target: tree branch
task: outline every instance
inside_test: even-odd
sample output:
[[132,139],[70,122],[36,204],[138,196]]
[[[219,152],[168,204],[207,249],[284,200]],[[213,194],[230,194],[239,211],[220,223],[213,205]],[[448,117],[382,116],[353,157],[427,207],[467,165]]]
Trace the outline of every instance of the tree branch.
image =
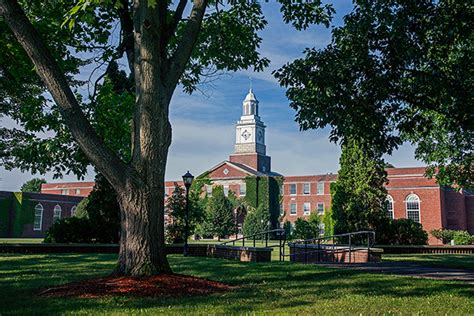
[[188,1],[189,0],[180,0],[180,1],[173,16],[173,18],[167,28],[167,32],[165,40],[165,43],[168,43],[170,38],[172,37],[176,30],[178,25],[181,20],[184,10]]
[[193,7],[191,12],[182,37],[178,45],[176,50],[170,59],[169,68],[169,76],[166,84],[170,90],[175,88],[189,60],[196,43],[208,1],[206,0],[193,0]]
[[44,41],[30,22],[16,0],[0,0],[0,15],[4,17],[5,21],[14,34],[17,40],[22,46],[35,66],[37,72],[58,105],[63,118],[75,139],[84,153],[88,158],[107,178],[116,189],[122,189],[126,180],[130,173],[130,167],[120,160],[120,158],[108,148],[92,127],[80,108],[76,98],[70,88],[64,74],[46,46]]
[[134,44],[133,25],[133,21],[131,17],[128,1],[126,0],[120,0],[121,6],[118,10],[118,14],[120,19],[122,36],[122,42],[119,48],[124,50],[126,54],[129,67],[131,73],[134,73]]

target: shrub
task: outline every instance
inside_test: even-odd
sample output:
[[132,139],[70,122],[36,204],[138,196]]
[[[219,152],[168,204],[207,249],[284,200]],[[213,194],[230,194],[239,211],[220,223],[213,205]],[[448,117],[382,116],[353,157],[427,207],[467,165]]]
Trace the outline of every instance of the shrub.
[[[243,232],[244,236],[249,236],[257,234],[269,230],[270,213],[269,212],[265,205],[261,205],[257,208],[247,207],[248,211],[243,224]],[[258,235],[257,238],[261,238]],[[263,238],[263,234],[261,237]]]
[[466,231],[455,231],[453,239],[454,239],[454,243],[457,245],[471,245],[474,241],[474,236],[472,236]]
[[92,237],[90,232],[91,228],[91,224],[89,219],[85,218],[70,217],[62,219],[53,224],[47,232],[44,242],[49,243],[88,243],[92,242]]
[[379,233],[376,237],[377,243],[381,244],[402,245],[426,245],[428,241],[428,235],[426,231],[424,231],[421,224],[409,219],[398,219],[389,221],[387,225],[384,230]]
[[292,234],[292,238],[297,239],[309,239],[319,237],[319,222],[313,221],[310,222],[305,220],[301,218],[298,218],[295,222],[295,228],[293,233]]
[[444,244],[449,244],[451,240],[453,240],[456,232],[455,230],[441,229],[436,229],[431,231],[432,236],[440,240]]

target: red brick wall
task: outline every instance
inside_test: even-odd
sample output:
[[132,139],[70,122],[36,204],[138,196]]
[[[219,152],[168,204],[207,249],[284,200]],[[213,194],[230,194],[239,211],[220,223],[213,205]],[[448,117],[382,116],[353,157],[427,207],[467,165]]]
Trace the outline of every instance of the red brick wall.
[[89,195],[93,188],[95,183],[93,182],[71,182],[67,183],[49,183],[41,185],[41,193],[50,194],[64,195],[79,196],[85,197]]

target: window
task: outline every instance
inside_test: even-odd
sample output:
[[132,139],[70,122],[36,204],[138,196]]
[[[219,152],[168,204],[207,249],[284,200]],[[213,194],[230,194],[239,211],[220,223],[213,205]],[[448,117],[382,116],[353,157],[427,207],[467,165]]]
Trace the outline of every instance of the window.
[[240,190],[239,195],[241,196],[245,196],[246,194],[246,185],[245,183],[240,185]]
[[291,203],[290,206],[290,215],[296,215],[297,213],[297,205],[295,203]]
[[69,195],[69,189],[62,189],[62,195]]
[[319,233],[320,235],[324,235],[325,233],[325,225],[324,223],[320,223],[319,226]]
[[74,216],[77,208],[77,206],[73,206],[71,209],[71,217]]
[[40,204],[37,204],[34,209],[35,213],[33,214],[35,215],[34,220],[34,225],[33,230],[38,231],[42,229],[43,208],[44,207]]
[[57,204],[54,208],[53,213],[53,223],[56,222],[61,219],[61,211],[62,211],[60,206],[58,205]]
[[296,184],[290,184],[290,195],[296,195],[297,191],[296,193]]
[[224,185],[223,188],[225,197],[226,196],[228,196],[229,192],[229,186],[228,185]]
[[414,194],[410,194],[406,199],[406,214],[408,219],[411,219],[416,222],[420,223],[420,200],[418,196]]
[[206,188],[207,196],[211,196],[212,194],[212,185],[206,185]]
[[280,185],[280,195],[282,196],[284,193],[284,185],[282,185],[284,184]]
[[389,194],[386,199],[386,206],[387,216],[392,219],[394,219],[394,203],[393,199]]
[[76,189],[75,192],[76,195],[79,195],[81,193],[80,189]]
[[323,215],[324,213],[324,203],[322,202],[318,202],[317,205],[317,211],[318,215]]
[[310,183],[304,183],[303,189],[303,193],[306,195],[310,194]]
[[284,212],[284,208],[283,204],[280,204],[280,216],[283,216],[285,211]]
[[311,209],[311,204],[309,202],[305,202],[303,206],[304,215],[310,215]]
[[324,182],[321,181],[317,183],[317,194],[319,195],[323,195],[324,193]]

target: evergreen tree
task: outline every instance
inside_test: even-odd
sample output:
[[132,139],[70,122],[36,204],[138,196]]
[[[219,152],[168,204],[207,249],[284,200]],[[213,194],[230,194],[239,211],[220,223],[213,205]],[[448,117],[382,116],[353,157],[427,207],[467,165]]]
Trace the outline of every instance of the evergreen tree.
[[[270,213],[265,205],[261,205],[257,208],[249,207],[247,209],[248,211],[244,221],[243,230],[244,236],[249,236],[257,234],[266,231],[270,229],[269,220],[270,222]],[[256,237],[259,238],[259,236]]]
[[230,200],[224,195],[223,186],[215,186],[213,189],[212,195],[209,199],[206,208],[206,221],[207,233],[214,236],[217,236],[219,240],[225,236],[235,233],[235,227],[233,211],[232,204]]
[[168,243],[176,243],[184,241],[185,225],[185,218],[186,204],[185,189],[179,186],[175,186],[175,188],[171,196],[166,200],[166,206],[170,220],[170,223],[166,227],[166,239]]
[[334,192],[332,204],[332,209],[334,222],[334,231],[336,234],[366,230],[371,230],[380,231],[384,225],[388,225],[388,219],[383,205],[387,195],[384,185],[387,181],[386,174],[384,170],[384,164],[380,156],[369,148],[363,147],[360,141],[353,139],[347,139],[342,146],[342,152],[340,160],[340,169],[337,180],[334,186]]

